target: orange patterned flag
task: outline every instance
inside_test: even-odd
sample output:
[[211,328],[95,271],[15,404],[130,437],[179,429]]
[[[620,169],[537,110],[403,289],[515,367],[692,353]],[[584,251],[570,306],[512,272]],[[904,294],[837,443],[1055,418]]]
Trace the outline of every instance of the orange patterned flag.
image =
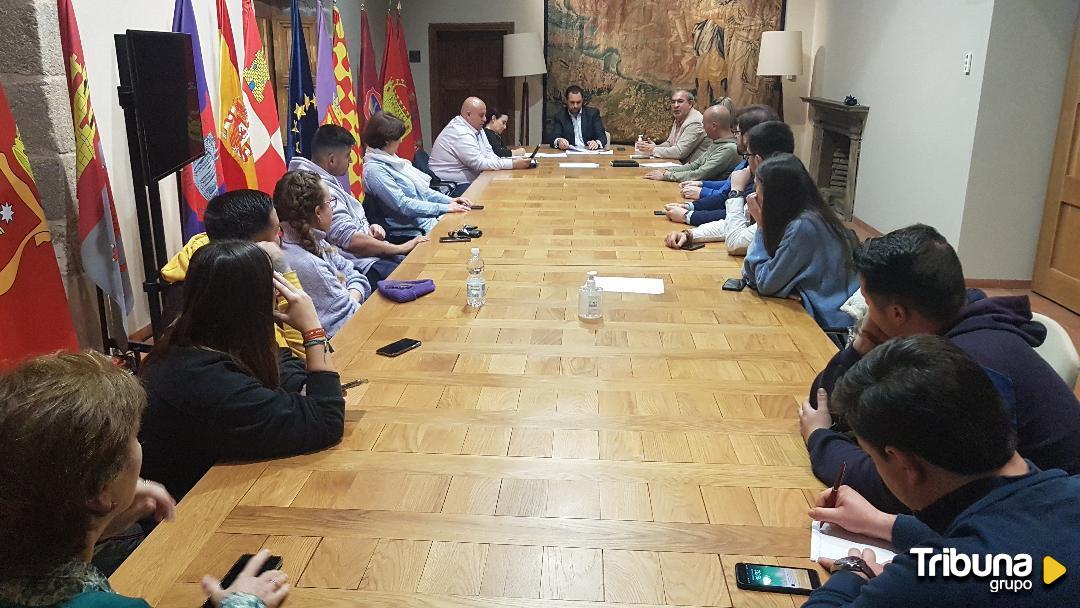
[[[333,32],[332,55],[333,70],[336,86],[334,98],[330,103],[323,124],[335,124],[344,128],[352,133],[357,142],[351,153],[348,177],[350,190],[355,198],[362,202],[364,198],[362,178],[362,167],[363,151],[360,142],[360,132],[351,70],[346,43],[346,39],[336,1],[332,11],[332,28]],[[321,64],[318,69],[322,69]]]
[[255,160],[258,189],[271,194],[278,181],[286,171],[282,139],[280,133],[280,122],[266,54],[256,21],[252,0],[242,0],[242,25],[244,40],[243,88],[248,106],[252,109],[249,130],[251,145]]
[[34,182],[28,159],[3,90],[0,85],[0,370],[9,368],[28,357],[57,350],[79,348],[52,244],[52,239]]

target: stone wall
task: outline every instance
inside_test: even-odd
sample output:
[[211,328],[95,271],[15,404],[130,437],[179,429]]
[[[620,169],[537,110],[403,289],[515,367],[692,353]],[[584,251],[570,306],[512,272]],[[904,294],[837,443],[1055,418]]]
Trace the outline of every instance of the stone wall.
[[92,347],[101,346],[95,290],[84,273],[79,257],[78,212],[75,197],[75,148],[70,105],[60,43],[56,0],[3,0],[0,4],[0,78],[25,145],[52,235],[54,247],[81,345]]

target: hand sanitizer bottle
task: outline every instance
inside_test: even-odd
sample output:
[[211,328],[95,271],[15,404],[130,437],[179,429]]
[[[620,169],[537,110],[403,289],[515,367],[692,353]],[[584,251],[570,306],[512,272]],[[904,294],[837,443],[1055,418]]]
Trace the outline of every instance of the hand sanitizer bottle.
[[602,288],[596,284],[597,271],[589,271],[587,274],[588,278],[584,285],[579,289],[579,318],[583,320],[597,320],[603,318],[602,301]]

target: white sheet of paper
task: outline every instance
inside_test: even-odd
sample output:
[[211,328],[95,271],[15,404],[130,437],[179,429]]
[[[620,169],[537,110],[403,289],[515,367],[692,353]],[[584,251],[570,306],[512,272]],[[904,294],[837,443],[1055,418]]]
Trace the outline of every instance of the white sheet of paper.
[[599,167],[599,163],[575,162],[563,162],[558,165],[562,168],[575,168],[590,169],[594,169]]
[[669,168],[681,166],[679,163],[667,161],[668,162],[643,162],[638,165],[642,167],[657,168]]
[[566,152],[551,153],[539,152],[536,154],[536,158],[566,158],[567,156]]
[[597,276],[596,281],[597,285],[605,291],[624,293],[636,293],[656,295],[664,294],[664,284],[663,279],[655,278],[621,277],[601,277]]
[[571,155],[613,155],[613,150],[593,150],[583,149],[572,147],[566,151],[566,154]]
[[827,523],[813,521],[811,525],[811,542],[810,557],[811,561],[818,561],[821,557],[836,559],[847,556],[850,548],[855,547],[862,549],[873,549],[878,563],[892,560],[896,555],[893,547],[886,545],[883,541],[852,533]]

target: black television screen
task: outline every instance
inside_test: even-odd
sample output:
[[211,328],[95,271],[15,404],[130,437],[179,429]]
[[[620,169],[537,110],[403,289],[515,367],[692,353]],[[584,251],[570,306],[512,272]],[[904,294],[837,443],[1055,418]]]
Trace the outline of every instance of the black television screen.
[[[122,39],[127,51],[127,64],[145,157],[147,178],[153,180],[160,180],[203,155],[202,130],[190,35],[182,33],[127,30],[126,36],[117,36],[118,47]],[[124,84],[123,72],[125,66],[121,65],[121,83]]]

